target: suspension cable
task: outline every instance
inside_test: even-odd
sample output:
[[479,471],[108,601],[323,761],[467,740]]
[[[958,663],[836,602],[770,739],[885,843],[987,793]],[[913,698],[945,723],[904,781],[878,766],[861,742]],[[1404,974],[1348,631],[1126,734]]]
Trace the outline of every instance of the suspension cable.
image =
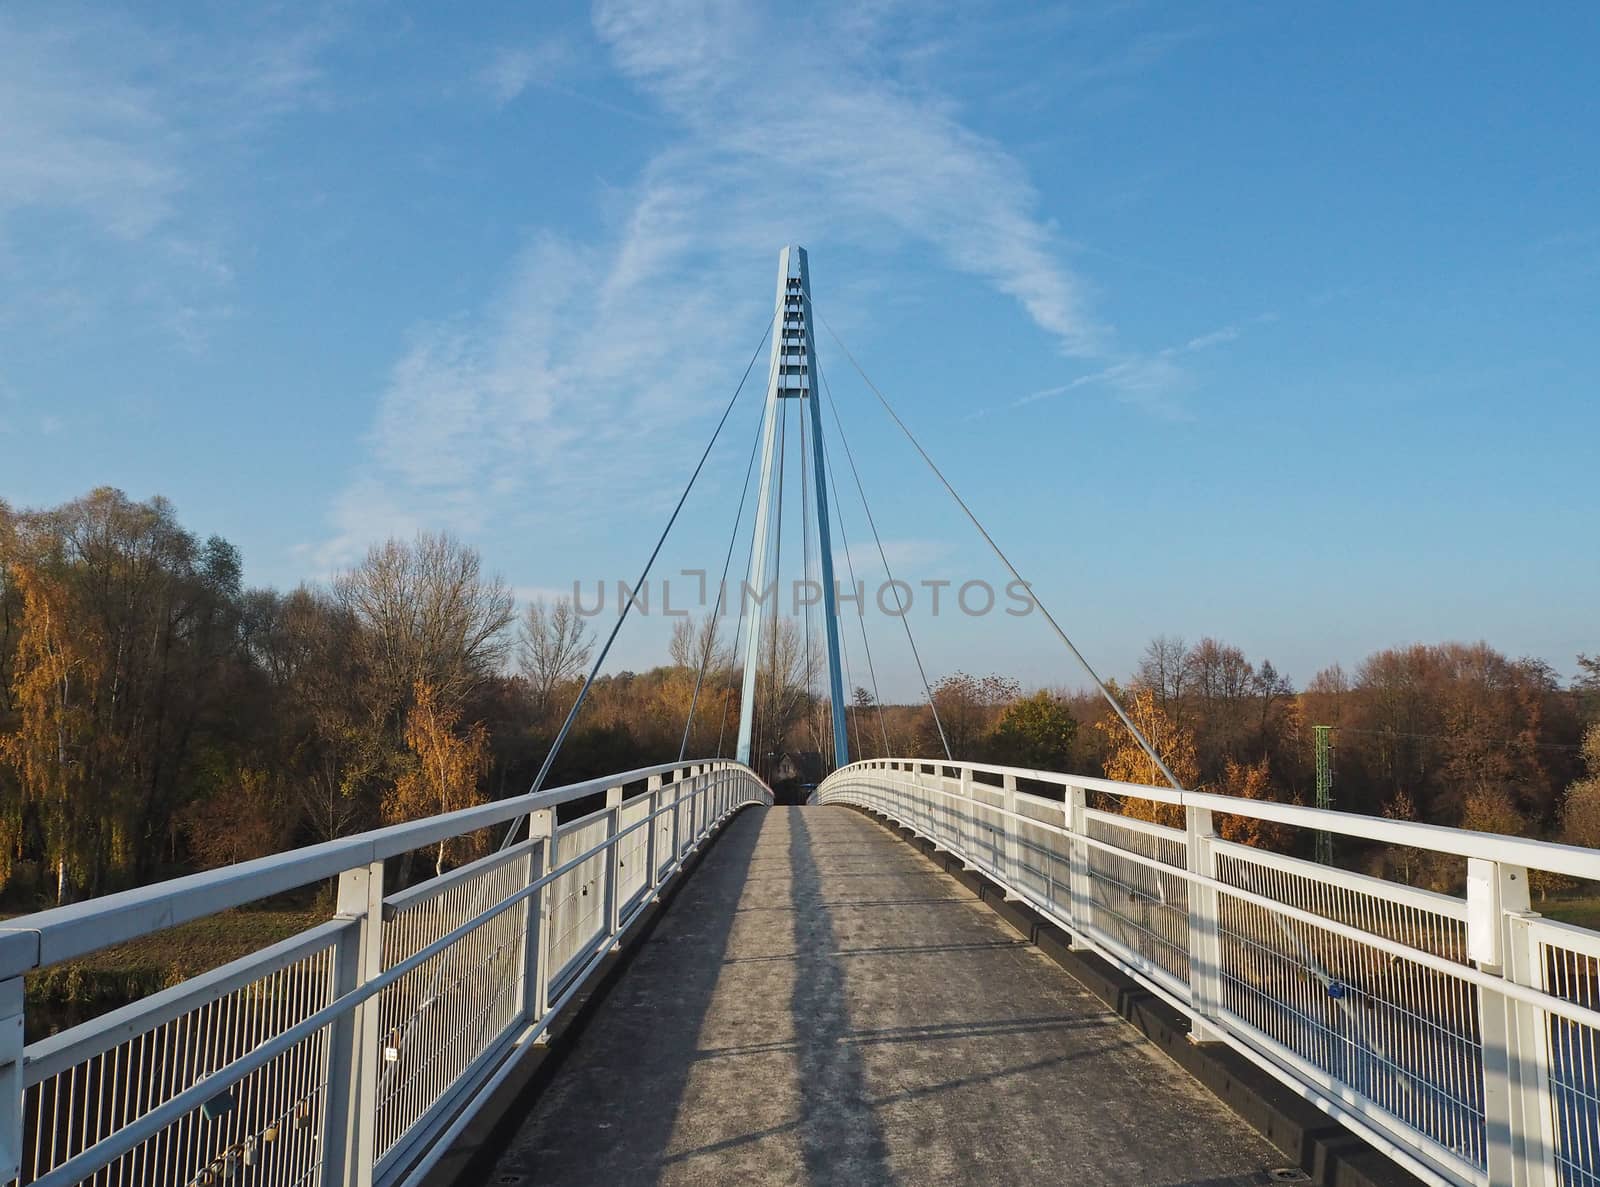
[[896,607],[921,679],[942,747],[948,761],[954,761],[923,664],[912,633],[898,586],[889,567],[885,551],[857,468],[829,385],[818,366],[819,375],[851,471],[890,587],[895,595]]
[[[752,626],[746,616],[746,610],[749,603],[749,580],[739,592],[739,616],[733,627],[733,656],[741,656],[745,653],[739,646],[739,641],[746,637]],[[722,759],[722,741],[728,731],[728,711],[733,703],[733,673],[729,672],[727,685],[722,690],[722,719],[717,724],[717,757]],[[755,540],[753,532],[744,564],[744,571],[750,572],[750,558],[755,556]]]
[[[851,691],[849,695],[853,698],[853,694],[856,687],[847,644],[847,634],[840,622],[838,632],[840,659],[843,669],[844,681]],[[847,701],[840,707],[844,713],[847,729],[854,734],[855,746],[854,752],[858,759],[864,757],[860,733],[860,714],[851,712],[852,705]]]
[[[582,707],[599,671],[651,570],[740,396],[747,380],[771,332],[776,319],[775,315],[767,324],[763,335],[706,446],[627,600],[622,607],[607,639],[578,694],[531,787],[529,794],[537,793],[541,788]],[[421,1003],[433,1000],[446,967],[445,961],[441,960],[430,979],[427,991],[416,1000]],[[499,846],[501,852],[509,847],[515,834],[531,816],[525,811],[510,822]],[[401,1029],[401,1043],[409,1036],[422,1008],[419,1004],[412,1008]],[[475,912],[480,909],[486,889],[481,885],[476,892],[471,910]],[[386,1084],[400,1064],[390,1063],[381,1074],[381,1083]]]
[[[540,791],[581,709],[606,658],[634,604],[639,590],[643,588],[649,574],[740,395],[759,355],[772,331],[776,317],[776,313],[768,321],[762,338],[751,358],[732,397],[723,412],[709,441],[688,481],[628,598],[624,603],[605,643],[593,664],[530,788],[530,794]],[[505,848],[511,836],[526,817],[525,813],[513,822],[501,847]]]
[[[784,740],[781,735],[774,737],[773,730],[783,691],[778,672],[778,645],[782,616],[782,593],[781,572],[784,498],[787,466],[786,443],[788,400],[780,396],[778,403],[781,410],[777,452],[777,484],[772,551],[773,601],[768,671],[768,711],[762,734],[763,742],[771,746],[775,757]],[[769,785],[776,770],[775,765],[767,771]],[[758,715],[756,724],[763,724]]]
[[[741,656],[745,653],[739,646],[739,641],[750,636],[746,634],[752,629],[752,624],[746,616],[746,610],[749,603],[749,580],[739,592],[739,618],[733,628],[733,656]],[[722,690],[722,720],[717,723],[717,757],[722,759],[722,741],[728,731],[728,711],[733,703],[733,676],[730,672],[726,686]],[[752,532],[743,571],[750,572],[750,558],[755,556],[755,536]]]
[[[741,490],[741,496],[730,536],[716,598],[707,629],[707,638],[689,709],[678,757],[679,763],[684,760],[703,682],[715,647],[718,620],[726,593],[726,582],[744,508],[747,500],[754,463],[759,451],[765,412],[763,404]],[[719,731],[718,751],[720,756],[721,739]]]
[[[943,473],[826,320],[819,312],[816,316],[876,398],[1015,580],[1028,590],[1030,599],[1039,609],[1052,629],[1093,682],[1106,702],[1173,788],[1183,790],[1182,786],[1155,749],[1136,726],[1113,694],[1032,589]],[[808,305],[816,312],[814,304],[807,298]]]
[[[843,520],[842,502],[840,498],[826,438],[823,442],[828,479],[833,495],[835,512],[834,521],[839,528],[841,544],[846,554],[847,566],[853,590],[856,594],[857,615],[883,743],[882,757],[889,757],[890,752],[881,696],[876,677],[866,626],[864,607],[864,586],[858,582],[853,566],[853,561]],[[859,738],[859,720],[857,720],[857,752],[864,757]]]

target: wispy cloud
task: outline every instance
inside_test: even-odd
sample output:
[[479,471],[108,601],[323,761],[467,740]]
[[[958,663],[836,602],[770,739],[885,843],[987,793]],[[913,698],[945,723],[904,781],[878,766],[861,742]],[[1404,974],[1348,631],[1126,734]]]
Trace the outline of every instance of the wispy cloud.
[[333,508],[334,535],[313,551],[324,570],[358,556],[372,539],[442,524],[470,534],[482,530],[491,518],[520,527],[542,521],[551,502],[571,514],[576,492],[593,491],[597,509],[635,500],[648,502],[683,474],[658,462],[687,419],[701,417],[731,394],[729,375],[739,350],[752,351],[765,322],[736,328],[749,341],[734,348],[736,329],[722,316],[733,295],[681,282],[673,273],[681,248],[669,246],[678,209],[669,193],[654,192],[653,201],[639,204],[619,242],[602,248],[582,247],[553,236],[541,236],[524,249],[505,287],[471,316],[420,328],[391,372],[370,437],[370,457]]
[[[674,130],[632,185],[607,196],[613,216],[605,237],[587,244],[541,234],[523,253],[500,293],[456,319],[419,328],[381,395],[369,457],[334,511],[334,534],[321,553],[331,563],[414,517],[439,518],[466,532],[510,510],[523,518],[566,478],[603,467],[608,475],[653,470],[637,463],[696,436],[750,347],[728,324],[728,309],[753,309],[777,245],[803,241],[818,254],[845,250],[894,264],[918,252],[1011,298],[1070,361],[1090,369],[1116,397],[1158,407],[1172,390],[1176,361],[1127,351],[1093,305],[1021,159],[965,122],[951,96],[901,78],[934,76],[927,59],[947,51],[901,32],[903,5],[847,3],[761,8],[732,0],[599,0],[592,15],[598,40],[614,66]],[[510,102],[530,86],[555,85],[562,62],[554,49],[511,48],[485,66],[477,83],[499,102]]]
[[498,49],[478,73],[476,81],[495,103],[503,106],[517,99],[531,84],[556,82],[569,71],[574,59],[574,51],[566,39],[552,38],[530,45],[519,45]]
[[[107,74],[95,68],[91,30],[29,27],[13,12],[0,10],[0,230],[22,210],[71,211],[121,240],[145,236],[169,217],[185,180],[177,159],[175,134],[151,87],[133,81],[137,70]],[[159,52],[135,29],[118,29],[120,53],[129,65],[148,64]]]
[[[824,72],[812,68],[817,60],[862,58],[860,46],[836,55],[834,41],[862,29],[858,14],[811,8],[793,25],[777,26],[746,5],[648,4],[625,0],[604,0],[596,7],[596,26],[623,71],[682,121],[692,135],[670,161],[685,175],[707,179],[716,191],[715,217],[729,234],[767,234],[775,223],[801,221],[813,237],[875,240],[886,234],[914,243],[1013,297],[1071,355],[1088,358],[1104,348],[1109,334],[1090,311],[1080,280],[1063,264],[1064,249],[1053,229],[1037,214],[1038,196],[1021,164],[1000,145],[961,124],[946,97],[905,90],[880,73],[847,67]],[[888,54],[908,48],[891,44],[877,48]]]
[[850,544],[849,561],[858,579],[865,580],[885,574],[884,560],[887,560],[888,570],[901,580],[914,580],[931,572],[934,565],[951,555],[954,549],[949,541],[914,538],[883,540],[883,557],[868,533],[868,539],[865,543],[858,539]]
[[[1230,325],[1214,331],[1191,338],[1181,349],[1181,353],[1190,353],[1234,341],[1239,337],[1241,331],[1235,326]],[[1168,350],[1163,354],[1174,354],[1180,352]]]
[[318,58],[334,36],[328,23],[249,18],[202,42],[113,12],[62,6],[17,6],[0,9],[0,249],[13,282],[0,297],[0,317],[15,321],[31,312],[40,293],[84,319],[111,307],[144,315],[183,346],[198,348],[208,323],[227,314],[225,292],[234,277],[217,227],[227,225],[226,212],[200,206],[195,186],[220,155],[234,151],[269,120],[319,99]]
[[[1020,408],[1085,388],[1108,387],[1127,395],[1140,395],[1139,402],[1149,410],[1170,419],[1185,419],[1189,413],[1177,398],[1186,377],[1178,359],[1236,341],[1242,333],[1239,325],[1228,325],[1191,338],[1179,345],[1166,347],[1149,356],[1125,359],[1074,378],[1068,382],[1032,392],[1011,401],[1007,407]],[[1250,319],[1257,322],[1276,319],[1272,313]],[[992,409],[972,413],[972,419],[987,415]]]

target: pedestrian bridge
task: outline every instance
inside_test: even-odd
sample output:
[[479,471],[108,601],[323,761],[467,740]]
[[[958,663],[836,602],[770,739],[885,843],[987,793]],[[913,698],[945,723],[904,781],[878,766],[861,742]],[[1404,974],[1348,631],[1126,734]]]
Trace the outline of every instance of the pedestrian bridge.
[[[807,807],[779,807],[750,769],[724,759],[675,764],[502,801],[9,921],[0,933],[0,1177],[41,1184],[787,1183],[1100,1183],[1213,1185],[1283,1181],[1600,1184],[1600,933],[1548,921],[1529,908],[1530,874],[1600,879],[1600,853],[1520,839],[1065,775],[959,763],[877,759],[836,770]],[[25,1041],[24,979],[32,972],[154,931],[331,879],[339,888],[331,917],[299,935],[58,1034]],[[1228,841],[1227,815],[1412,847],[1461,863],[1467,894],[1444,896]],[[491,853],[440,876],[401,886],[404,856],[454,836],[492,837]]]

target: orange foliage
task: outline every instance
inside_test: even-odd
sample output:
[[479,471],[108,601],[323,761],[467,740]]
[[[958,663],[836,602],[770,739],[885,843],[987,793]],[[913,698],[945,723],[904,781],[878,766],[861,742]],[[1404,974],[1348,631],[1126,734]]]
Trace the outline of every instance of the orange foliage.
[[[1136,690],[1127,708],[1129,718],[1183,787],[1192,789],[1198,778],[1195,744],[1192,732],[1171,722],[1150,689],[1142,687]],[[1095,722],[1095,728],[1105,734],[1111,747],[1103,763],[1107,778],[1123,782],[1164,787],[1168,782],[1154,761],[1119,719],[1109,718]],[[1126,815],[1178,828],[1184,826],[1183,811],[1179,806],[1130,797],[1123,799],[1120,810]]]
[[[402,775],[382,805],[387,819],[397,822],[462,809],[482,802],[477,785],[488,766],[488,735],[483,723],[475,723],[458,736],[459,710],[440,705],[438,691],[426,681],[418,680],[414,686],[414,705],[408,716],[405,741],[416,757],[416,766]],[[436,872],[443,873],[451,848],[462,848],[462,838],[440,843],[436,861]]]
[[[1247,816],[1219,814],[1215,822],[1218,834],[1226,840],[1265,849],[1283,851],[1290,844],[1293,834],[1289,827]],[[1269,801],[1278,799],[1271,784],[1269,760],[1264,758],[1253,764],[1241,764],[1230,758],[1226,761],[1222,781],[1215,789],[1218,794],[1234,796],[1248,800]]]

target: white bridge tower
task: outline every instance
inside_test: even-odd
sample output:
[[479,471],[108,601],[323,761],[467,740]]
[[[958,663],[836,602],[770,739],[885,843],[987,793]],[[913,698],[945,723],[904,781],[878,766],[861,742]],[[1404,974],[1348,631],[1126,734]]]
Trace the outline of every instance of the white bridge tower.
[[[741,595],[762,599],[746,616],[740,718],[736,758],[750,764],[755,689],[760,647],[761,606],[767,595],[767,547],[774,468],[783,462],[775,453],[778,423],[783,411],[780,400],[797,399],[810,419],[810,449],[821,568],[835,767],[844,767],[849,761],[837,605],[828,510],[827,484],[807,255],[802,247],[790,246],[782,249],[778,272],[775,323],[762,437],[762,457],[755,515],[750,590]],[[782,592],[773,589],[774,613],[782,613]]]

